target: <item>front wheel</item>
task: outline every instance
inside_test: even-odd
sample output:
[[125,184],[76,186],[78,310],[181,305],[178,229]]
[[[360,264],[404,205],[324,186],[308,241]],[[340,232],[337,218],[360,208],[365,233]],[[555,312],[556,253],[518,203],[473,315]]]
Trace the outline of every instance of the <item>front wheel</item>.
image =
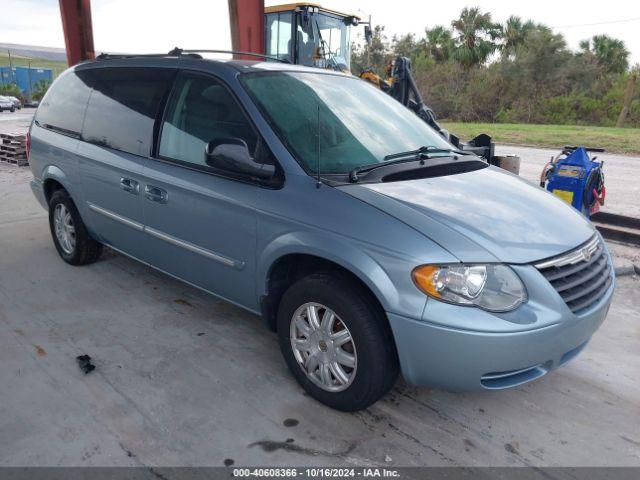
[[278,331],[280,346],[284,357],[295,378],[313,398],[333,408],[344,411],[356,411],[368,407],[384,395],[395,383],[399,368],[393,339],[385,316],[374,304],[370,295],[357,283],[339,274],[311,274],[293,285],[284,293],[278,312]]

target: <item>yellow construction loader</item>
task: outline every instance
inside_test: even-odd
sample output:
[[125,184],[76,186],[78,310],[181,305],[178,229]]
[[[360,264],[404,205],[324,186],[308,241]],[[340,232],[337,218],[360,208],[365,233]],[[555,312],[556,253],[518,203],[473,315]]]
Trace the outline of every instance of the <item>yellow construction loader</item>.
[[[371,20],[363,21],[359,15],[341,12],[323,7],[314,3],[294,3],[265,7],[265,55],[292,63],[319,68],[330,69],[351,73],[351,37],[353,27],[364,26],[364,37],[369,44],[372,38]],[[415,113],[457,147],[477,154],[492,162],[494,155],[493,143],[488,135],[480,134],[469,142],[463,143],[454,135],[442,128],[436,120],[435,114],[425,103],[417,87],[411,71],[411,62],[407,57],[398,56],[389,63],[386,70],[386,77],[382,77],[369,68],[357,74],[360,78],[371,83],[392,96]]]

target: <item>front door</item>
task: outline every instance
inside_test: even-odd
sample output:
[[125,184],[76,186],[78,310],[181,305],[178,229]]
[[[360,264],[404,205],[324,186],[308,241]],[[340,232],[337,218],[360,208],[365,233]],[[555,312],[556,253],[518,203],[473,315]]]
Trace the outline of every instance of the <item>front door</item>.
[[259,186],[216,175],[206,164],[204,155],[206,143],[213,140],[239,138],[245,141],[251,150],[255,149],[258,137],[234,97],[222,83],[208,75],[182,72],[178,77],[167,106],[160,139],[157,158],[148,160],[143,171],[141,190],[147,239],[147,261],[165,271],[228,300],[257,311],[259,307],[256,300],[253,278],[255,267],[256,226],[255,203]]

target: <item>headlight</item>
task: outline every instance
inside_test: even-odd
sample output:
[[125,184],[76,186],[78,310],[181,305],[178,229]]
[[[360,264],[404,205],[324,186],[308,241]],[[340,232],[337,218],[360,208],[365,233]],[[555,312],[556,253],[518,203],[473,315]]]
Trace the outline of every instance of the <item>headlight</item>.
[[476,265],[452,264],[450,265],[423,265],[413,269],[412,276],[414,282],[419,289],[431,297],[451,303],[461,305],[477,306],[488,311],[501,312],[513,310],[526,301],[527,297],[525,288],[521,280],[513,270],[507,266],[498,264]]

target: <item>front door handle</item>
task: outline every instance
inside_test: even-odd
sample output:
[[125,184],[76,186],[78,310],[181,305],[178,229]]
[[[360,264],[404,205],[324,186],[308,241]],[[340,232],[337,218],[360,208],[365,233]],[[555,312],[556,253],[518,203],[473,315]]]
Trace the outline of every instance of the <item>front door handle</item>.
[[121,178],[120,181],[120,185],[122,189],[126,191],[135,195],[139,194],[139,183],[136,181],[132,179],[128,178]]
[[145,196],[148,200],[163,204],[168,202],[168,195],[165,190],[155,186],[150,185],[146,185],[145,190]]

